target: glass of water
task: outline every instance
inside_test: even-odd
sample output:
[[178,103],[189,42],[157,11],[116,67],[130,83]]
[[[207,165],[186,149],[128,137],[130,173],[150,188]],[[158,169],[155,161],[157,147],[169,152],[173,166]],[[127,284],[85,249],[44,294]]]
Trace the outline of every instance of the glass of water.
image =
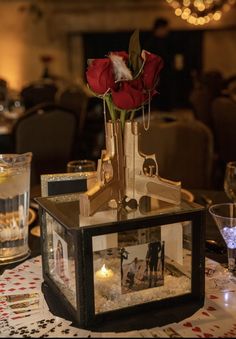
[[30,168],[32,156],[32,153],[26,153],[24,154],[4,154],[0,155],[0,265],[19,261],[25,259],[30,253],[28,245],[28,221],[30,178]]
[[233,202],[236,202],[236,162],[228,162],[226,167],[224,183],[224,188],[225,192],[230,200]]

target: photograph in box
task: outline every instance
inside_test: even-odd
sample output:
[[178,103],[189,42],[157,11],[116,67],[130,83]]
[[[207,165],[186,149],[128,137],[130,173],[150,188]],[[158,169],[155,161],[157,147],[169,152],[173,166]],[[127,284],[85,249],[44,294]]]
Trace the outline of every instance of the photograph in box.
[[[172,224],[115,233],[107,235],[93,237],[93,254],[94,276],[95,300],[95,312],[100,313],[148,302],[186,294],[191,292],[191,252],[183,248],[183,234],[187,232],[191,235],[191,222]],[[170,234],[175,235],[170,238]]]

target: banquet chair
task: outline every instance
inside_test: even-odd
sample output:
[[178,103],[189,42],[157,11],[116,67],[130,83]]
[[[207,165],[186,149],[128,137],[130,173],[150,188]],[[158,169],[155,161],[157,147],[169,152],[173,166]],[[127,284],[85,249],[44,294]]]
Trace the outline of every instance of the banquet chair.
[[194,82],[194,87],[190,95],[189,100],[192,106],[196,119],[200,120],[209,127],[212,128],[211,106],[214,99],[219,96],[223,87],[223,78],[220,72],[216,71],[211,71],[203,74],[201,76],[195,77]]
[[195,88],[190,95],[190,102],[192,106],[196,119],[197,119],[202,122],[208,126],[212,126],[210,110],[212,98],[207,88]]
[[60,94],[58,99],[59,105],[60,105],[76,113],[79,123],[79,129],[80,133],[83,130],[84,124],[87,105],[88,101],[88,97],[84,91],[82,90],[80,86],[78,86],[74,85],[67,88]]
[[66,171],[66,164],[72,158],[77,126],[77,120],[74,113],[59,106],[52,104],[40,105],[33,108],[24,115],[15,125],[14,131],[15,153],[33,152],[31,184],[32,186],[40,183],[40,175],[50,173],[61,173]]
[[155,154],[157,160],[159,171],[159,175],[164,178],[182,182],[182,187],[190,189],[202,189],[209,188],[211,184],[211,177],[213,162],[213,137],[211,132],[204,124],[199,121],[186,121],[164,122],[153,121],[148,131],[141,130],[140,151],[145,154]]
[[236,102],[232,101],[231,99],[222,97],[223,98],[218,98],[213,102],[212,109],[212,115],[214,128],[214,132],[218,151],[220,160],[224,163],[229,161],[236,160],[236,132],[235,134],[236,128]]
[[39,104],[41,104],[51,102],[55,102],[55,98],[57,91],[57,86],[51,81],[38,81],[40,82],[33,83],[22,89],[21,94],[26,109],[29,109]]

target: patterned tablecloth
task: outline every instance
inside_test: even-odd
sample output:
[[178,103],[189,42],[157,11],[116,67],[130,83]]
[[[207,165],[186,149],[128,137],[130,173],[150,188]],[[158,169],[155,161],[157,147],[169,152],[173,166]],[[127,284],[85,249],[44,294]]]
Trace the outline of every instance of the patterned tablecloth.
[[70,322],[55,316],[51,313],[48,308],[41,290],[42,277],[41,266],[41,257],[36,257],[23,263],[11,270],[6,270],[0,278],[0,337],[158,337],[162,338],[175,337],[211,338],[222,337],[229,337],[231,338],[236,336],[236,278],[229,275],[224,267],[212,260],[206,259],[206,295],[204,308],[200,309],[192,316],[179,323],[173,323],[163,327],[159,327],[137,331],[118,333],[96,333],[72,327]]

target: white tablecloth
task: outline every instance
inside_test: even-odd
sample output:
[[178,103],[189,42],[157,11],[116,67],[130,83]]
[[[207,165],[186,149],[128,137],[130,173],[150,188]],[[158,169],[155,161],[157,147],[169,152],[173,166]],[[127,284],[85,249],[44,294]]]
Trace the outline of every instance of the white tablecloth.
[[11,270],[6,270],[0,278],[0,336],[3,337],[101,337],[197,337],[201,338],[208,337],[235,337],[236,333],[236,279],[228,274],[226,269],[216,262],[206,259],[206,295],[204,308],[201,309],[192,316],[179,323],[170,324],[163,327],[157,327],[153,329],[144,329],[140,331],[136,331],[119,333],[97,333],[84,330],[70,326],[70,322],[57,317],[50,313],[41,290],[42,277],[41,266],[41,257],[37,257],[29,260],[23,263]]

